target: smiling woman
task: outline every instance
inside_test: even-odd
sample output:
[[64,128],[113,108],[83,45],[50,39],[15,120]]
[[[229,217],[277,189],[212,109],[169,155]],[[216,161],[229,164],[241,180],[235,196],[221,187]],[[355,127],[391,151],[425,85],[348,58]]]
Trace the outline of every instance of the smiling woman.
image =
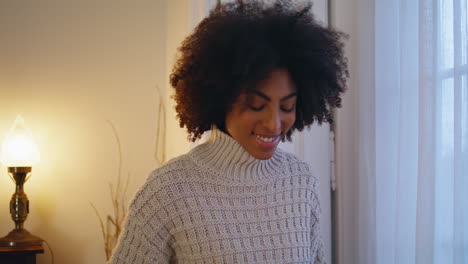
[[290,140],[293,132],[308,126],[315,122],[332,121],[331,108],[340,106],[340,95],[346,89],[347,65],[343,53],[342,34],[316,23],[310,12],[310,6],[297,9],[288,1],[279,1],[272,5],[264,5],[262,1],[237,2],[217,5],[210,14],[182,44],[179,57],[171,76],[171,83],[175,90],[176,109],[181,126],[188,130],[190,140],[195,141],[206,131],[212,130],[210,139],[189,152],[168,162],[151,174],[132,202],[122,237],[111,259],[111,263],[325,263],[319,227],[320,207],[317,191],[317,178],[312,174],[308,164],[277,147],[281,140]]
[[297,9],[291,1],[276,1],[274,5],[267,6],[260,1],[239,2],[219,5],[195,28],[195,33],[185,39],[179,49],[180,53],[179,58],[174,67],[170,81],[175,90],[176,109],[181,128],[185,126],[193,142],[214,125],[225,132],[225,119],[227,113],[242,93],[253,89],[276,69],[284,69],[297,90],[296,119],[286,135],[286,139],[290,139],[295,129],[300,131],[314,122],[332,122],[332,116],[330,109],[341,105],[340,95],[346,89],[347,61],[343,54],[343,34],[323,26],[317,22],[311,14],[311,6]]
[[249,154],[258,159],[264,160],[272,157],[280,140],[284,138],[294,123],[296,114],[296,100],[297,95],[295,86],[287,70],[283,69],[277,69],[272,72],[268,78],[262,81],[252,90],[241,94],[226,116],[225,124],[226,132],[234,138]]

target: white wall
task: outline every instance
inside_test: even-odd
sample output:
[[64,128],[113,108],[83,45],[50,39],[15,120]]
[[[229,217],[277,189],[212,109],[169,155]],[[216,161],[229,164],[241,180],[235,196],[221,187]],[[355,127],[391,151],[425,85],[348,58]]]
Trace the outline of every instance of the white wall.
[[[166,75],[167,83],[166,87],[170,87],[168,85],[169,76],[176,58],[177,49],[183,40],[189,33],[191,28],[189,18],[189,3],[192,0],[163,0],[166,4],[166,26],[167,30],[166,35]],[[173,94],[173,89],[166,88],[167,116],[167,135],[171,137],[167,141],[165,154],[168,160],[188,151],[190,149],[190,145],[187,139],[187,132],[179,127],[179,122],[176,117],[174,100],[170,98]]]
[[[335,246],[335,264],[372,263],[374,252],[363,250],[369,248],[369,227],[375,224],[368,215],[370,212],[363,201],[373,202],[367,196],[372,179],[366,179],[359,175],[369,175],[375,155],[375,149],[371,140],[374,136],[365,129],[367,123],[374,118],[373,106],[368,103],[373,100],[365,100],[373,97],[373,79],[368,77],[374,75],[374,61],[372,56],[374,47],[373,38],[374,31],[373,24],[374,5],[372,1],[366,0],[349,1],[345,0],[331,0],[331,22],[333,26],[348,34],[349,38],[346,44],[346,55],[349,61],[350,78],[348,82],[348,89],[343,98],[343,108],[337,110],[336,131],[336,168],[337,184],[335,210],[336,227]],[[360,142],[367,142],[366,147]]]
[[[108,183],[116,180],[118,160],[116,144],[110,127],[104,120],[111,120],[117,128],[123,148],[124,172],[130,172],[131,178],[127,197],[131,198],[139,185],[143,183],[149,172],[157,166],[154,156],[157,109],[156,104],[158,100],[155,87],[160,86],[167,100],[168,73],[175,49],[185,32],[180,30],[186,27],[183,21],[185,0],[174,1],[152,0],[130,1],[118,0],[106,1],[13,0],[0,2],[0,141],[12,124],[17,114],[22,114],[36,139],[42,155],[42,161],[33,168],[33,175],[24,188],[30,200],[30,213],[25,225],[28,230],[49,242],[55,254],[55,263],[105,263],[99,223],[90,205],[91,201],[103,213],[110,212],[111,207]],[[14,226],[7,209],[14,187],[2,164],[0,168],[0,236],[6,235]],[[166,144],[168,159],[187,150],[186,136],[175,121],[173,111],[168,111],[168,130],[171,136],[171,144]],[[38,263],[50,263],[50,254],[47,248],[45,254],[38,255]]]

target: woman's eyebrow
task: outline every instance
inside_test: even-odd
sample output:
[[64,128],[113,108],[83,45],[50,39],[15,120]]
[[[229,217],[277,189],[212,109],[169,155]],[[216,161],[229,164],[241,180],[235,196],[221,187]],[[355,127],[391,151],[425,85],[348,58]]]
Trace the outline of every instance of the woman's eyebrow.
[[252,93],[257,94],[255,95],[259,96],[268,101],[272,101],[270,100],[272,99],[263,93],[259,91],[255,90],[253,90]]
[[289,99],[293,97],[296,97],[297,95],[297,93],[295,92],[292,93],[286,96],[281,99],[280,100],[280,101],[284,101]]
[[[270,100],[272,99],[263,93],[259,91],[255,90],[253,90],[252,93],[257,94],[255,95],[259,96],[268,101],[272,101]],[[297,93],[295,92],[292,93],[280,99],[280,101],[284,101],[296,96],[297,96]]]

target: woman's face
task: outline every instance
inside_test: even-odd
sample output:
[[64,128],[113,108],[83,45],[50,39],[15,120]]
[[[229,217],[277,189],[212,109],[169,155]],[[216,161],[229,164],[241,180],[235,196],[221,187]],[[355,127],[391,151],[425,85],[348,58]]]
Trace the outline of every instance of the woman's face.
[[276,69],[264,80],[258,83],[254,90],[241,94],[234,104],[230,112],[227,113],[225,124],[227,132],[252,156],[258,159],[266,160],[272,157],[278,144],[295,122],[297,93],[294,84],[287,70],[283,69]]

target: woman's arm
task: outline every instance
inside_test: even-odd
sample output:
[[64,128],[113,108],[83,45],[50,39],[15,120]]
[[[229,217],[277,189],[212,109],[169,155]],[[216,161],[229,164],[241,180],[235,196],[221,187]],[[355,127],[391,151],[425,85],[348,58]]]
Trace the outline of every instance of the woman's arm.
[[153,224],[141,223],[135,215],[130,214],[126,221],[127,221],[123,232],[108,264],[126,264],[130,263],[135,264],[158,263],[165,264],[169,263],[172,251],[168,244],[169,233],[162,228],[155,230],[154,222]]
[[165,264],[169,263],[173,253],[171,245],[172,236],[166,227],[170,217],[165,209],[163,208],[168,195],[161,186],[156,173],[149,177],[147,181],[137,193],[130,206],[124,229],[114,250],[111,258],[108,264],[143,264],[150,263]]
[[319,197],[318,183],[318,179],[312,175],[312,199],[311,203],[312,207],[311,220],[311,249],[312,259],[314,264],[321,264],[326,263],[325,260],[323,245],[321,233],[320,223],[321,213],[321,209]]
[[320,264],[325,263],[324,255],[323,246],[320,230],[320,226],[319,215],[312,214],[312,220],[311,218],[312,223],[311,236],[311,246],[313,261],[314,264]]

